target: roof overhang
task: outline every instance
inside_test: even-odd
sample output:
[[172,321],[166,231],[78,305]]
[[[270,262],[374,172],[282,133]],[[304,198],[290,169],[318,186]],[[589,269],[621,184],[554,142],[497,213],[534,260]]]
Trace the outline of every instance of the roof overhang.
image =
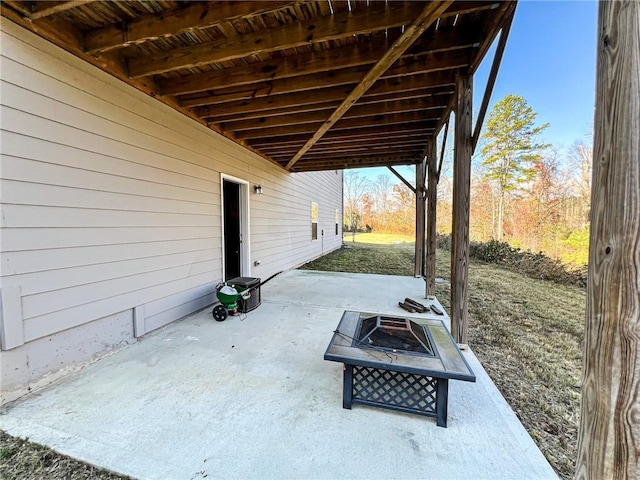
[[305,1],[277,0],[248,2],[104,1],[78,0],[47,2],[4,0],[2,4],[2,15],[284,168],[294,172],[418,163],[423,159],[428,138],[442,128],[453,106],[455,75],[474,73],[500,30],[510,22],[515,10],[514,1],[411,1],[327,0]]

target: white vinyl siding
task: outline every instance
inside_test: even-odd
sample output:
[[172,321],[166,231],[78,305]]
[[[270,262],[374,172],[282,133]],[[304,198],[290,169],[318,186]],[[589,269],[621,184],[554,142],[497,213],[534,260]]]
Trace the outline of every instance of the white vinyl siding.
[[[145,332],[212,303],[214,286],[222,278],[222,244],[220,172],[263,186],[264,195],[249,194],[251,263],[260,259],[260,265],[245,273],[264,279],[341,246],[340,238],[325,235],[325,244],[309,241],[309,197],[320,204],[319,229],[333,228],[333,212],[342,206],[342,175],[332,171],[292,175],[220,135],[9,22],[3,19],[1,45],[1,96],[2,288],[18,286],[21,297],[23,338],[26,343],[144,305]],[[15,318],[4,318],[5,323],[15,325]],[[322,216],[322,212],[331,212],[331,218]]]

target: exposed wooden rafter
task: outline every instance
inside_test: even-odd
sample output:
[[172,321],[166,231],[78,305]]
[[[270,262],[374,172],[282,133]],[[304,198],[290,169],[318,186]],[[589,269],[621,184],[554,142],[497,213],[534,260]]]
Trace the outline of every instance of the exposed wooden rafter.
[[[315,106],[321,106],[333,102],[338,102],[353,88],[336,87],[321,90],[311,95],[306,92],[300,92],[287,95],[281,95],[253,101],[241,101],[203,107],[195,110],[200,117],[223,120],[257,118],[264,116],[276,115],[288,113],[292,109],[298,109],[298,111],[310,111]],[[389,87],[376,89],[377,84],[368,93],[362,97],[358,103],[360,105],[391,101],[442,96],[447,96],[446,104],[454,89],[452,85],[446,85],[435,87],[408,89],[404,83],[397,82]],[[374,88],[378,92],[374,94],[370,93]]]
[[4,0],[0,5],[2,15],[259,155],[283,168],[289,163],[290,171],[382,165],[413,164],[422,158],[429,138],[440,130],[453,103],[456,74],[474,71],[513,9],[515,2],[477,1],[433,1],[355,2],[316,0],[282,0],[183,2],[160,2],[90,0],[46,1]]
[[[365,118],[352,118],[342,119],[334,125],[334,130],[347,130],[364,128],[368,128],[372,121],[381,123],[388,126],[393,125],[417,122],[430,122],[430,127],[434,128],[436,122],[443,111],[435,110],[424,111],[384,115],[377,115]],[[287,136],[293,133],[314,133],[321,127],[322,123],[318,122],[316,123],[300,124],[291,125],[284,127],[278,127],[257,129],[245,131],[236,131],[236,137],[241,139],[258,138],[265,138],[273,136]]]
[[229,38],[225,38],[193,46],[179,48],[167,53],[162,53],[152,56],[142,56],[132,60],[129,64],[130,76],[135,77],[144,76],[227,61],[254,55],[307,45],[313,43],[338,39],[345,36],[374,32],[403,25],[417,16],[423,8],[420,4],[373,2],[371,7],[359,16],[349,12],[316,18],[305,22],[299,22]]
[[30,16],[31,20],[38,20],[42,18],[74,8],[96,1],[97,0],[70,0],[68,1],[58,1],[40,2],[35,5]]
[[[322,51],[298,56],[295,60],[287,59],[260,63],[197,74],[178,78],[161,79],[158,84],[163,95],[181,95],[206,91],[215,88],[227,88],[302,76],[306,76],[309,88],[322,88],[323,80],[318,78],[318,74],[351,67],[362,67],[348,83],[353,83],[355,78],[362,80],[363,72],[368,71],[380,58],[380,49],[390,45],[383,38],[371,44],[356,44],[328,51]],[[456,50],[451,52],[421,52],[402,59],[383,78],[395,77],[410,74],[418,74],[463,67],[469,65],[469,54],[464,50]],[[297,77],[293,82],[300,82]],[[327,79],[333,84],[333,80]]]
[[204,29],[228,20],[278,9],[291,4],[294,0],[267,0],[255,1],[237,2],[195,2],[185,7],[178,7],[171,11],[154,14],[144,15],[126,23],[124,28],[118,24],[108,25],[102,28],[92,30],[85,35],[84,42],[87,53],[94,54],[171,35],[176,35],[196,29]]
[[312,137],[289,162],[285,167],[289,169],[322,137],[373,84],[413,43],[448,7],[453,1],[444,1],[439,3],[429,3],[416,19],[394,43],[391,47],[367,74],[324,124],[316,131]]
[[[417,99],[375,103],[354,106],[341,117],[344,119],[380,116],[380,112],[384,111],[386,115],[428,110],[433,109],[440,110],[446,107],[438,96]],[[330,107],[319,111],[295,114],[291,113],[273,116],[266,116],[254,119],[231,121],[220,124],[223,129],[231,131],[261,129],[289,125],[294,125],[304,123],[324,122],[335,109]]]
[[[306,75],[267,82],[248,85],[237,88],[209,90],[214,93],[207,93],[180,97],[180,104],[186,107],[217,105],[224,110],[228,103],[235,102],[245,105],[257,104],[259,109],[261,104],[260,100],[273,103],[288,99],[295,95],[307,100],[299,100],[301,104],[307,101],[324,101],[327,97],[331,100],[336,99],[335,93],[326,93],[329,89],[333,92],[340,91],[342,95],[336,98],[341,100],[355,87],[366,71],[366,67],[347,68],[332,71],[332,74],[319,83],[316,75]],[[398,68],[392,66],[383,79],[378,81],[364,96],[388,93],[392,91],[411,90],[418,88],[428,88],[444,86],[451,86],[455,84],[455,72],[447,68],[429,72],[413,73],[408,67]],[[403,77],[401,82],[398,77]]]

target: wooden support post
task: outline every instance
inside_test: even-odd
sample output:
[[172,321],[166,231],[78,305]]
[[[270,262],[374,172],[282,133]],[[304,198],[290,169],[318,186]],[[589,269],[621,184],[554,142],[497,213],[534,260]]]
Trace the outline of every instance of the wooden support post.
[[423,273],[425,258],[425,170],[425,161],[424,159],[415,165],[416,183],[415,195],[416,203],[416,224],[415,247],[415,258],[414,277],[421,277]]
[[453,215],[451,261],[451,295],[450,299],[451,317],[451,333],[457,343],[467,344],[468,302],[469,227],[470,197],[470,178],[472,147],[472,76],[467,74],[459,74],[456,81],[456,111],[454,153],[453,202]]
[[636,1],[602,2],[599,6],[596,96],[592,185],[591,224],[586,321],[583,364],[582,398],[576,473],[578,479],[637,479],[640,471],[640,162],[640,7]]
[[437,196],[438,171],[437,166],[437,140],[434,135],[428,140],[427,151],[427,168],[428,176],[427,201],[426,250],[425,281],[426,283],[425,296],[431,296],[435,295],[435,278],[436,256],[436,218]]

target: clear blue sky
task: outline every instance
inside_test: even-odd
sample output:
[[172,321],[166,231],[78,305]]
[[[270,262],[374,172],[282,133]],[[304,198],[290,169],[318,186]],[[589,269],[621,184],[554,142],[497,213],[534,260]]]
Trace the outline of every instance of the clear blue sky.
[[[506,48],[489,107],[489,111],[496,102],[508,94],[515,94],[524,97],[537,114],[539,123],[550,123],[549,128],[545,131],[543,140],[562,150],[570,146],[574,141],[587,138],[592,131],[595,90],[595,71],[597,20],[597,1],[531,1],[521,0],[518,5]],[[474,116],[479,108],[495,48],[491,48],[476,74],[474,80]],[[373,179],[382,173],[392,174],[385,168],[360,169],[369,178]],[[411,170],[407,167],[400,169],[407,179],[412,179]]]
[[[551,124],[544,134],[546,140],[560,148],[569,146],[576,140],[583,138],[592,129],[595,92],[595,78],[597,1],[521,1],[518,5],[490,106],[511,92],[524,97],[538,115],[539,122]],[[478,109],[493,54],[492,48],[475,76],[474,109]]]

